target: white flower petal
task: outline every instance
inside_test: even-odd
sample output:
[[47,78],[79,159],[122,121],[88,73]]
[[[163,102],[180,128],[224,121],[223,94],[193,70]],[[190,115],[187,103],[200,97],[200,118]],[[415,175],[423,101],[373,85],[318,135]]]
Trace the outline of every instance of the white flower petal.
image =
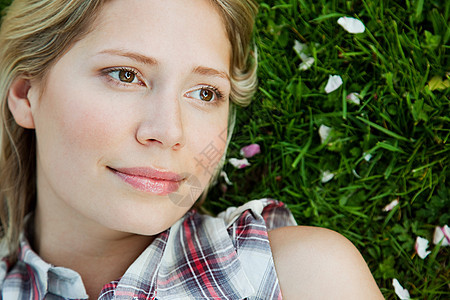
[[416,240],[415,247],[417,253],[420,258],[425,259],[427,255],[431,253],[431,251],[426,251],[427,248],[429,243],[428,240],[419,236],[418,236]]
[[402,300],[408,300],[410,299],[410,295],[407,289],[404,289],[400,284],[397,279],[394,278],[393,280],[393,284],[395,291],[396,295]]
[[303,55],[306,55],[305,50],[306,52],[307,46],[307,45],[302,43],[297,40],[295,40],[293,48],[296,53],[302,58]]
[[306,70],[310,68],[314,63],[314,58],[308,55],[307,52],[307,45],[299,42],[296,39],[293,47],[294,51],[298,54],[302,62],[299,66],[300,71],[301,70]]
[[343,83],[342,78],[338,75],[330,75],[327,83],[325,88],[325,92],[328,94],[338,89]]
[[242,159],[230,158],[229,161],[234,167],[240,169],[244,168],[248,166],[250,166],[250,164],[246,158]]
[[240,150],[240,154],[244,157],[246,158],[250,158],[257,154],[261,153],[260,147],[259,144],[251,144],[244,147]]
[[433,241],[434,244],[438,244],[441,240],[443,240],[441,246],[449,246],[450,244],[450,229],[448,225],[446,225],[442,227],[436,227],[435,230],[434,234]]
[[340,17],[337,21],[337,23],[343,27],[344,29],[350,33],[356,34],[357,33],[362,33],[365,31],[365,27],[363,23],[359,20],[354,18],[348,17]]
[[307,57],[306,60],[305,60],[299,65],[299,69],[304,71],[307,70],[314,64],[315,60],[313,57]]
[[361,103],[360,99],[360,95],[357,93],[349,93],[351,94],[347,95],[346,99],[350,101],[349,102],[353,103],[357,105],[360,105]]
[[383,211],[387,212],[390,211],[399,204],[399,200],[397,199],[394,200],[383,208]]
[[322,124],[319,128],[319,135],[321,139],[321,142],[322,144],[327,140],[330,133],[332,129],[332,128]]
[[354,168],[352,171],[353,175],[359,179],[362,178],[356,171]]
[[226,184],[231,185],[232,185],[232,183],[229,179],[227,173],[225,171],[221,171],[220,176],[223,177],[226,183]]
[[371,154],[367,154],[364,156],[364,160],[368,162],[372,159],[372,155]]
[[330,172],[330,171],[327,170],[322,173],[322,177],[321,181],[322,183],[326,183],[333,179],[335,175],[335,174]]

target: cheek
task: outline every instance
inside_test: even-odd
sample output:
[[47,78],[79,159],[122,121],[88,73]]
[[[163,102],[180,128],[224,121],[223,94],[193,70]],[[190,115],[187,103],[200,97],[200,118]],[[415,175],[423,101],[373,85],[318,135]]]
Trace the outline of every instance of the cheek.
[[114,141],[113,133],[118,132],[114,126],[118,122],[114,122],[114,113],[108,111],[105,107],[101,106],[102,101],[95,94],[67,89],[62,90],[57,88],[53,88],[43,95],[38,112],[36,126],[36,132],[38,139],[38,144],[42,154],[54,159],[59,158],[71,161],[81,161],[85,162],[89,161],[89,156],[93,151],[102,148],[110,147],[109,141]]
[[204,123],[198,125],[199,130],[195,131],[194,136],[191,141],[191,145],[196,148],[192,152],[193,154],[192,161],[194,165],[195,172],[201,177],[201,181],[206,184],[215,173],[219,162],[225,152],[227,136],[227,117],[228,109],[222,113],[218,114],[211,118],[208,123]]
[[66,147],[86,151],[87,152],[101,148],[107,148],[111,146],[111,141],[117,140],[113,135],[120,133],[114,126],[118,123],[114,121],[114,117],[110,114],[105,114],[100,107],[86,105],[82,107],[74,107],[73,109],[66,112],[66,119],[61,121],[65,125],[61,126],[62,134],[66,139]]

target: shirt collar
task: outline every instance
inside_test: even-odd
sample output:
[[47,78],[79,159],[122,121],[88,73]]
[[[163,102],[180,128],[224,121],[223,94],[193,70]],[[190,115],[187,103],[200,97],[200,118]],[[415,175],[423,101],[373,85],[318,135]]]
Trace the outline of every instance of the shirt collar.
[[116,299],[130,299],[134,297],[149,299],[204,299],[244,299],[254,294],[254,290],[242,266],[223,219],[201,215],[194,211],[190,211],[167,231],[159,235],[129,268],[119,282],[114,294]]
[[31,248],[27,239],[22,234],[20,246],[19,260],[32,268],[33,276],[30,278],[34,278],[34,284],[40,300],[48,293],[73,299],[87,299],[88,297],[80,275],[76,272],[67,268],[61,267],[56,267],[42,260]]
[[157,284],[158,298],[165,299],[244,299],[254,294],[254,290],[242,266],[227,227],[223,219],[199,214],[194,211],[187,214],[185,218],[179,221],[172,226],[165,251],[160,264]]

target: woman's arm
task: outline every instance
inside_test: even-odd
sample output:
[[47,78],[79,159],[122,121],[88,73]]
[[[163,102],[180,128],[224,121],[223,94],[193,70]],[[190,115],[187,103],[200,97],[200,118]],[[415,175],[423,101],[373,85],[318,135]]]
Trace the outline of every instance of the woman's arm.
[[284,300],[286,299],[384,299],[364,260],[361,255],[351,242],[341,235],[328,229],[300,226],[279,228],[269,232],[269,239]]

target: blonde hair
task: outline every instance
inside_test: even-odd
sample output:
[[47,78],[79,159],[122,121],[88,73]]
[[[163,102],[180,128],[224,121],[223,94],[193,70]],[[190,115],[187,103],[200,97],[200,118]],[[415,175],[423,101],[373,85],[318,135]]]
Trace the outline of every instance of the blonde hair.
[[[1,111],[0,138],[0,211],[1,229],[0,236],[2,243],[8,245],[9,261],[14,262],[17,258],[17,250],[19,246],[19,238],[24,226],[24,218],[27,213],[34,210],[36,199],[36,147],[34,130],[25,129],[15,123],[7,104],[8,93],[13,80],[20,76],[32,79],[45,79],[46,73],[57,60],[76,42],[90,32],[92,25],[102,6],[107,0],[15,0],[6,10],[0,31],[0,107]],[[227,146],[231,137],[234,125],[235,111],[234,105],[245,106],[249,104],[256,88],[256,59],[250,49],[250,44],[257,7],[255,0],[210,0],[223,19],[232,47],[231,67],[230,74],[231,79],[230,110]],[[224,163],[224,156],[220,164]],[[217,173],[211,181],[215,180]]]

